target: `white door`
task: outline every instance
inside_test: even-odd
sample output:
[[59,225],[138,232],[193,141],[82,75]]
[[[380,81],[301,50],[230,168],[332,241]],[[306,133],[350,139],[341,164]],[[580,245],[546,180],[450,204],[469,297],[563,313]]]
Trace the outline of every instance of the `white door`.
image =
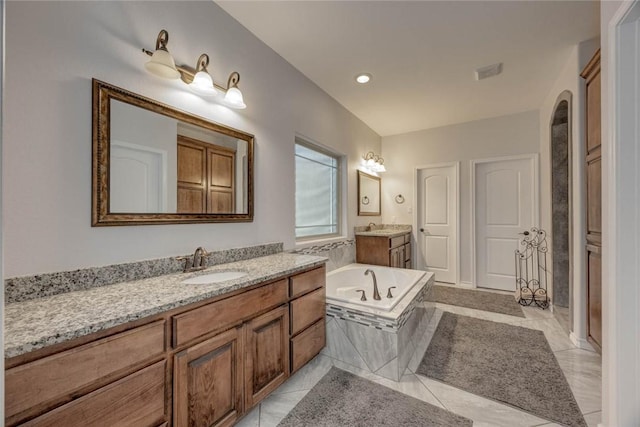
[[458,163],[445,165],[429,167],[418,170],[418,228],[417,241],[418,245],[417,268],[434,273],[436,282],[458,283],[458,277],[458,180]]
[[166,151],[120,141],[112,140],[110,158],[110,212],[117,213],[159,213],[166,212],[166,159],[167,155]]
[[519,247],[523,232],[529,230],[537,220],[537,158],[533,155],[526,158],[517,158],[477,162],[473,162],[474,185],[475,241],[476,275],[475,282],[478,287],[515,291],[515,268],[514,253]]

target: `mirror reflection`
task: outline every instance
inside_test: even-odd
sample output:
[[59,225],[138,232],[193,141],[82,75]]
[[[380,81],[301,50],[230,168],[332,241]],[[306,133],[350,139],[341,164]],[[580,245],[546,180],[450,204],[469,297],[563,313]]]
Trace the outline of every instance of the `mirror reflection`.
[[244,184],[247,180],[247,141],[202,128],[116,100],[111,100],[110,175],[110,212],[118,213],[247,213],[247,198]]
[[92,226],[172,223],[253,221],[252,173],[253,169],[253,136],[209,121],[99,81],[94,80],[94,117]]
[[381,215],[381,207],[380,203],[381,195],[381,181],[380,177],[367,174],[361,171],[358,171],[358,215],[363,216],[377,216]]

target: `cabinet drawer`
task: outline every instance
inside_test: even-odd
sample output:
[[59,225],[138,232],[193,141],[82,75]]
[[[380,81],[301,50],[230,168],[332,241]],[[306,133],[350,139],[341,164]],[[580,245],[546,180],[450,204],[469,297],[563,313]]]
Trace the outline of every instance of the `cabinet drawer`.
[[156,426],[165,420],[165,361],[161,361],[91,393],[32,420],[24,425],[29,427],[60,426],[70,427],[113,426],[149,427]]
[[404,237],[404,242],[406,243],[410,243],[411,241],[411,233],[407,233]]
[[263,311],[287,302],[287,279],[276,282],[226,299],[221,300],[173,317],[173,346],[176,347],[208,333],[223,330],[250,318]]
[[403,234],[402,236],[400,236],[394,237],[390,239],[390,248],[394,248],[405,244],[405,238]]
[[325,333],[326,333],[325,321],[324,318],[295,337],[291,339],[291,371],[292,373],[296,371],[320,352],[325,345],[326,339]]
[[7,370],[5,375],[6,399],[6,417],[9,424],[24,418],[24,415],[33,415],[55,404],[70,400],[75,395],[80,394],[90,386],[96,384],[106,384],[110,377],[120,374],[135,366],[162,354],[165,349],[165,320],[160,320],[153,323],[84,345]]
[[298,296],[325,285],[326,279],[326,267],[323,265],[322,267],[303,273],[291,277],[290,282],[290,297],[294,298]]
[[290,302],[291,335],[294,335],[301,331],[318,320],[324,318],[326,310],[325,305],[326,301],[325,294],[325,288],[323,287],[319,289]]

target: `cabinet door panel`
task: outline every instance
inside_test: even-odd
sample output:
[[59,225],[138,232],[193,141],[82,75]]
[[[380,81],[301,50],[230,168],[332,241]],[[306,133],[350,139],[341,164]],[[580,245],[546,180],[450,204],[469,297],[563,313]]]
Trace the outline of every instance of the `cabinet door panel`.
[[242,349],[241,328],[234,328],[179,353],[174,356],[174,425],[180,427],[203,427],[232,425],[242,413]]
[[245,385],[246,407],[250,407],[256,404],[288,378],[289,374],[289,315],[287,306],[282,306],[248,322],[245,327],[246,341]]

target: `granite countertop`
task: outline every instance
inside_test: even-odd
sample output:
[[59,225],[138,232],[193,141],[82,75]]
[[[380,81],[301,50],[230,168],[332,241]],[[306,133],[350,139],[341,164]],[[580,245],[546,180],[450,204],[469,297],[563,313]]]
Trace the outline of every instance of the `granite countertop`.
[[[217,296],[269,280],[288,275],[326,263],[326,258],[316,256],[285,253],[219,265],[193,273],[179,273],[129,282],[125,282],[79,291],[70,292],[6,305],[4,330],[5,358],[14,357],[25,353],[113,327],[131,321],[161,313],[171,309]],[[180,282],[192,277],[219,271],[243,271],[249,274],[238,279],[208,285],[185,285]]]
[[410,228],[406,229],[389,229],[383,228],[385,229],[379,229],[368,231],[361,231],[355,232],[355,235],[360,236],[385,237],[394,237],[403,235],[408,232],[412,232]]

